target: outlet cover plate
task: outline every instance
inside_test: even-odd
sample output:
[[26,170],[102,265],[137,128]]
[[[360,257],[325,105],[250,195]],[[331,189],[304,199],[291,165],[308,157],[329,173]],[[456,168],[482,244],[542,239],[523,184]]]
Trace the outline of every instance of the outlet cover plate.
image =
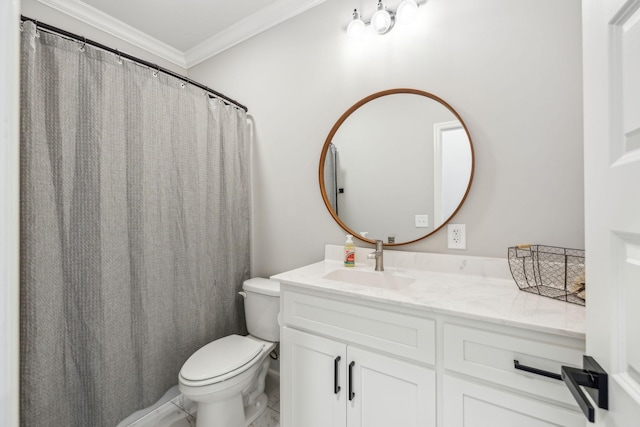
[[429,226],[429,216],[426,214],[416,214],[415,217],[415,227],[418,228],[428,228]]
[[448,224],[447,228],[448,240],[448,249],[466,249],[466,229],[465,224]]

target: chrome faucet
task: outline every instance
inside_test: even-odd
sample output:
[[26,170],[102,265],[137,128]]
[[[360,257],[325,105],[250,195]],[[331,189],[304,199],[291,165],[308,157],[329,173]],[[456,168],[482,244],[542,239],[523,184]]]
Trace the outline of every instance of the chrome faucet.
[[375,259],[375,271],[384,271],[383,260],[383,240],[376,240],[376,250],[367,255],[367,259]]

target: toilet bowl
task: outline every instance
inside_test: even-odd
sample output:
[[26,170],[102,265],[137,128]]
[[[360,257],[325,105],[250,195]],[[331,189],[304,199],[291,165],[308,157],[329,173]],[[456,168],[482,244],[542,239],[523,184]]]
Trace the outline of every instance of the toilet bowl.
[[279,327],[277,319],[279,308],[279,283],[266,279],[254,278],[244,282],[241,294],[244,298],[248,336],[232,335],[221,338],[210,343],[197,350],[184,364],[179,375],[179,388],[183,395],[197,403],[196,427],[245,427],[259,417],[266,408],[267,397],[264,392],[265,379],[270,365],[270,354],[275,348],[279,339]]

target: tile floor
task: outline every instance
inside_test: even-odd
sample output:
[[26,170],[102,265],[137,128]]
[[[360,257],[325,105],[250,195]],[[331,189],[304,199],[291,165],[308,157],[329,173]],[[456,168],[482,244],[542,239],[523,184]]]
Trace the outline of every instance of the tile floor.
[[[194,427],[197,415],[195,403],[186,398],[177,390],[177,386],[174,386],[158,403],[152,407],[142,411],[144,414],[138,413],[134,414],[118,425],[118,427]],[[248,427],[279,427],[280,412],[279,385],[279,377],[270,372],[266,379],[265,390],[268,398],[267,407],[262,415]]]

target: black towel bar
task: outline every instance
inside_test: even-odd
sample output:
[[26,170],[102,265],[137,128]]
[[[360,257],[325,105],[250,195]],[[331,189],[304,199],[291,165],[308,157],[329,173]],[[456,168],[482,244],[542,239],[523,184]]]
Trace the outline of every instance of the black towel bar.
[[520,370],[532,373],[561,381],[562,381],[562,376],[559,374],[555,374],[555,373],[531,367],[525,365],[521,365],[518,360],[514,360],[514,368]]

